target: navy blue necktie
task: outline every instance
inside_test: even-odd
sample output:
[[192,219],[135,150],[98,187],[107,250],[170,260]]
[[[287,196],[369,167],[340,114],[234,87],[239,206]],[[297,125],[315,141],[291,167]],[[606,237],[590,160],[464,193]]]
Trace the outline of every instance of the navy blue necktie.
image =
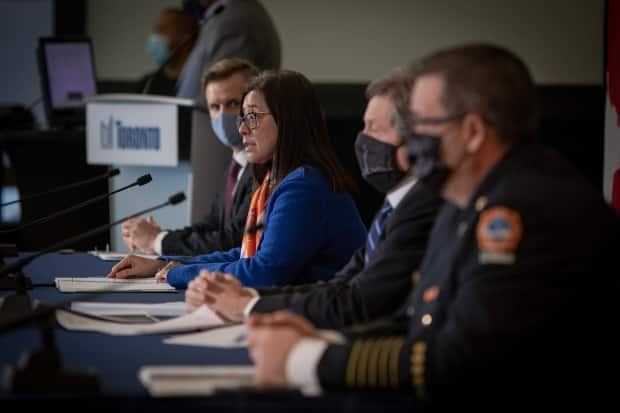
[[367,238],[366,249],[365,247],[364,263],[367,264],[369,260],[373,258],[376,247],[380,237],[384,229],[386,219],[389,216],[393,209],[388,200],[386,199],[383,205],[377,214],[371,225]]

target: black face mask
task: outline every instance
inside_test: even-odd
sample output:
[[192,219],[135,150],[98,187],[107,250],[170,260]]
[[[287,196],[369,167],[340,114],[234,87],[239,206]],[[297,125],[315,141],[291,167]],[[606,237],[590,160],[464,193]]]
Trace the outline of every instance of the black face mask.
[[371,185],[381,193],[386,193],[391,189],[402,179],[405,174],[396,167],[395,154],[397,146],[381,142],[361,132],[360,131],[355,142],[355,151],[358,162],[363,178]]
[[451,170],[440,161],[440,136],[411,133],[407,138],[406,141],[410,162],[414,167],[414,175],[427,187],[435,193],[439,194],[442,188],[450,174]]

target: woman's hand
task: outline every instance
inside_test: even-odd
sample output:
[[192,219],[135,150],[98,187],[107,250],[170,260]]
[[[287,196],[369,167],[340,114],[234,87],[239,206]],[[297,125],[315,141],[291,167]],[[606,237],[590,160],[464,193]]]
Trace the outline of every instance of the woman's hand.
[[141,278],[154,276],[157,271],[166,265],[166,262],[160,260],[156,260],[145,258],[130,254],[113,267],[107,277],[108,278]]

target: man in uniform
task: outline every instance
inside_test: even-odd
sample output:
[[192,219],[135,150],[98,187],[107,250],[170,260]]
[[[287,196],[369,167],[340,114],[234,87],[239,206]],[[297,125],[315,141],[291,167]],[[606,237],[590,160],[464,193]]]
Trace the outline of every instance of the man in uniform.
[[420,281],[399,313],[383,322],[354,329],[348,336],[328,339],[303,318],[285,312],[251,316],[248,342],[256,367],[256,382],[262,385],[360,389],[398,389],[435,404],[469,402],[478,405],[500,398],[509,405],[540,400],[555,402],[600,401],[609,390],[596,368],[614,370],[611,355],[618,352],[611,344],[612,297],[618,297],[617,264],[610,265],[620,232],[618,220],[601,196],[570,165],[534,141],[537,124],[536,89],[524,63],[511,52],[491,45],[467,45],[439,51],[425,57],[414,68],[415,79],[410,99],[411,121],[410,153],[415,159],[415,173],[429,189],[438,191],[448,201],[437,218],[419,275]]
[[364,117],[365,128],[358,136],[355,147],[361,171],[365,179],[378,190],[387,194],[384,204],[371,225],[366,244],[355,254],[347,265],[329,282],[289,287],[253,290],[244,288],[235,277],[204,272],[189,284],[186,296],[189,311],[205,303],[228,319],[242,321],[249,313],[266,313],[289,308],[321,327],[338,328],[391,314],[407,296],[413,285],[411,274],[419,269],[427,244],[431,229],[442,202],[438,195],[417,184],[415,178],[407,174],[410,168],[403,138],[405,127],[402,120],[408,114],[408,100],[412,79],[408,71],[400,68],[373,82],[368,86],[366,94],[369,100]]

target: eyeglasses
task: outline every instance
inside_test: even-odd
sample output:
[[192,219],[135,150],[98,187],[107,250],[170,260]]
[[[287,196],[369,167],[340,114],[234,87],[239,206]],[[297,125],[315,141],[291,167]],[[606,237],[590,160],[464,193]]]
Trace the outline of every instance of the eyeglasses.
[[460,120],[466,116],[466,113],[461,113],[463,114],[450,115],[439,117],[418,117],[411,115],[409,119],[409,124],[412,130],[414,126],[427,125],[433,126]]
[[258,126],[258,119],[259,115],[268,115],[272,113],[268,112],[260,112],[252,111],[247,113],[247,114],[243,116],[237,116],[236,121],[237,128],[240,128],[243,123],[250,130],[255,130]]

